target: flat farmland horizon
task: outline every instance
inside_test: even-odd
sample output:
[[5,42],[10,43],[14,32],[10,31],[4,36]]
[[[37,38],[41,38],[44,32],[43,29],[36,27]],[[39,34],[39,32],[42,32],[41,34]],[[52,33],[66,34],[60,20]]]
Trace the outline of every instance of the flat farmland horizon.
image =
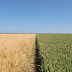
[[72,34],[0,34],[0,72],[72,72]]

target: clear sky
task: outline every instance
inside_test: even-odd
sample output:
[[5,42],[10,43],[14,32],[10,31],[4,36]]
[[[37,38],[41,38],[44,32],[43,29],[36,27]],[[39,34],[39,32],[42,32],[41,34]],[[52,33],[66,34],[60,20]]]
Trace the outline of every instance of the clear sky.
[[0,0],[0,33],[72,33],[72,0]]

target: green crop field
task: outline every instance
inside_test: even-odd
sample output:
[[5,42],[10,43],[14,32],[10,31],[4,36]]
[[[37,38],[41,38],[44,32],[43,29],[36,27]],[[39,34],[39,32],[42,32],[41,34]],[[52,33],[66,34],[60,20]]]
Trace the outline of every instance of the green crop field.
[[39,52],[39,54],[41,61],[40,59],[41,64],[37,66],[39,67],[37,68],[39,68],[41,72],[72,72],[72,34],[37,34],[37,44]]

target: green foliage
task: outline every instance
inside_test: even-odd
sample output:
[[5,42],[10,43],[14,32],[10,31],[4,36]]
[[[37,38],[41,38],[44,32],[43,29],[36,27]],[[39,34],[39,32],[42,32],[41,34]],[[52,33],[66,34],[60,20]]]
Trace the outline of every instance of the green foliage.
[[40,56],[44,59],[41,60],[43,60],[41,64],[41,71],[44,72],[72,72],[72,34],[37,34],[37,41],[39,45],[40,50],[39,52]]

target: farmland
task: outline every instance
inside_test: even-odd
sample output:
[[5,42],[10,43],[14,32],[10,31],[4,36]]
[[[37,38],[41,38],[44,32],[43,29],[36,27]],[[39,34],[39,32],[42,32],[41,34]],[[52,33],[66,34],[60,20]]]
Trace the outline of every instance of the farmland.
[[33,34],[0,34],[0,72],[34,72],[34,67],[35,67],[34,63],[35,51],[35,36],[37,35]]
[[38,69],[42,72],[72,72],[72,34],[37,34],[37,47],[39,51],[39,55],[37,56],[41,56],[38,58],[42,60],[39,61],[42,62],[38,65]]
[[36,34],[38,35],[34,34],[0,34],[0,72],[72,72],[72,34]]

